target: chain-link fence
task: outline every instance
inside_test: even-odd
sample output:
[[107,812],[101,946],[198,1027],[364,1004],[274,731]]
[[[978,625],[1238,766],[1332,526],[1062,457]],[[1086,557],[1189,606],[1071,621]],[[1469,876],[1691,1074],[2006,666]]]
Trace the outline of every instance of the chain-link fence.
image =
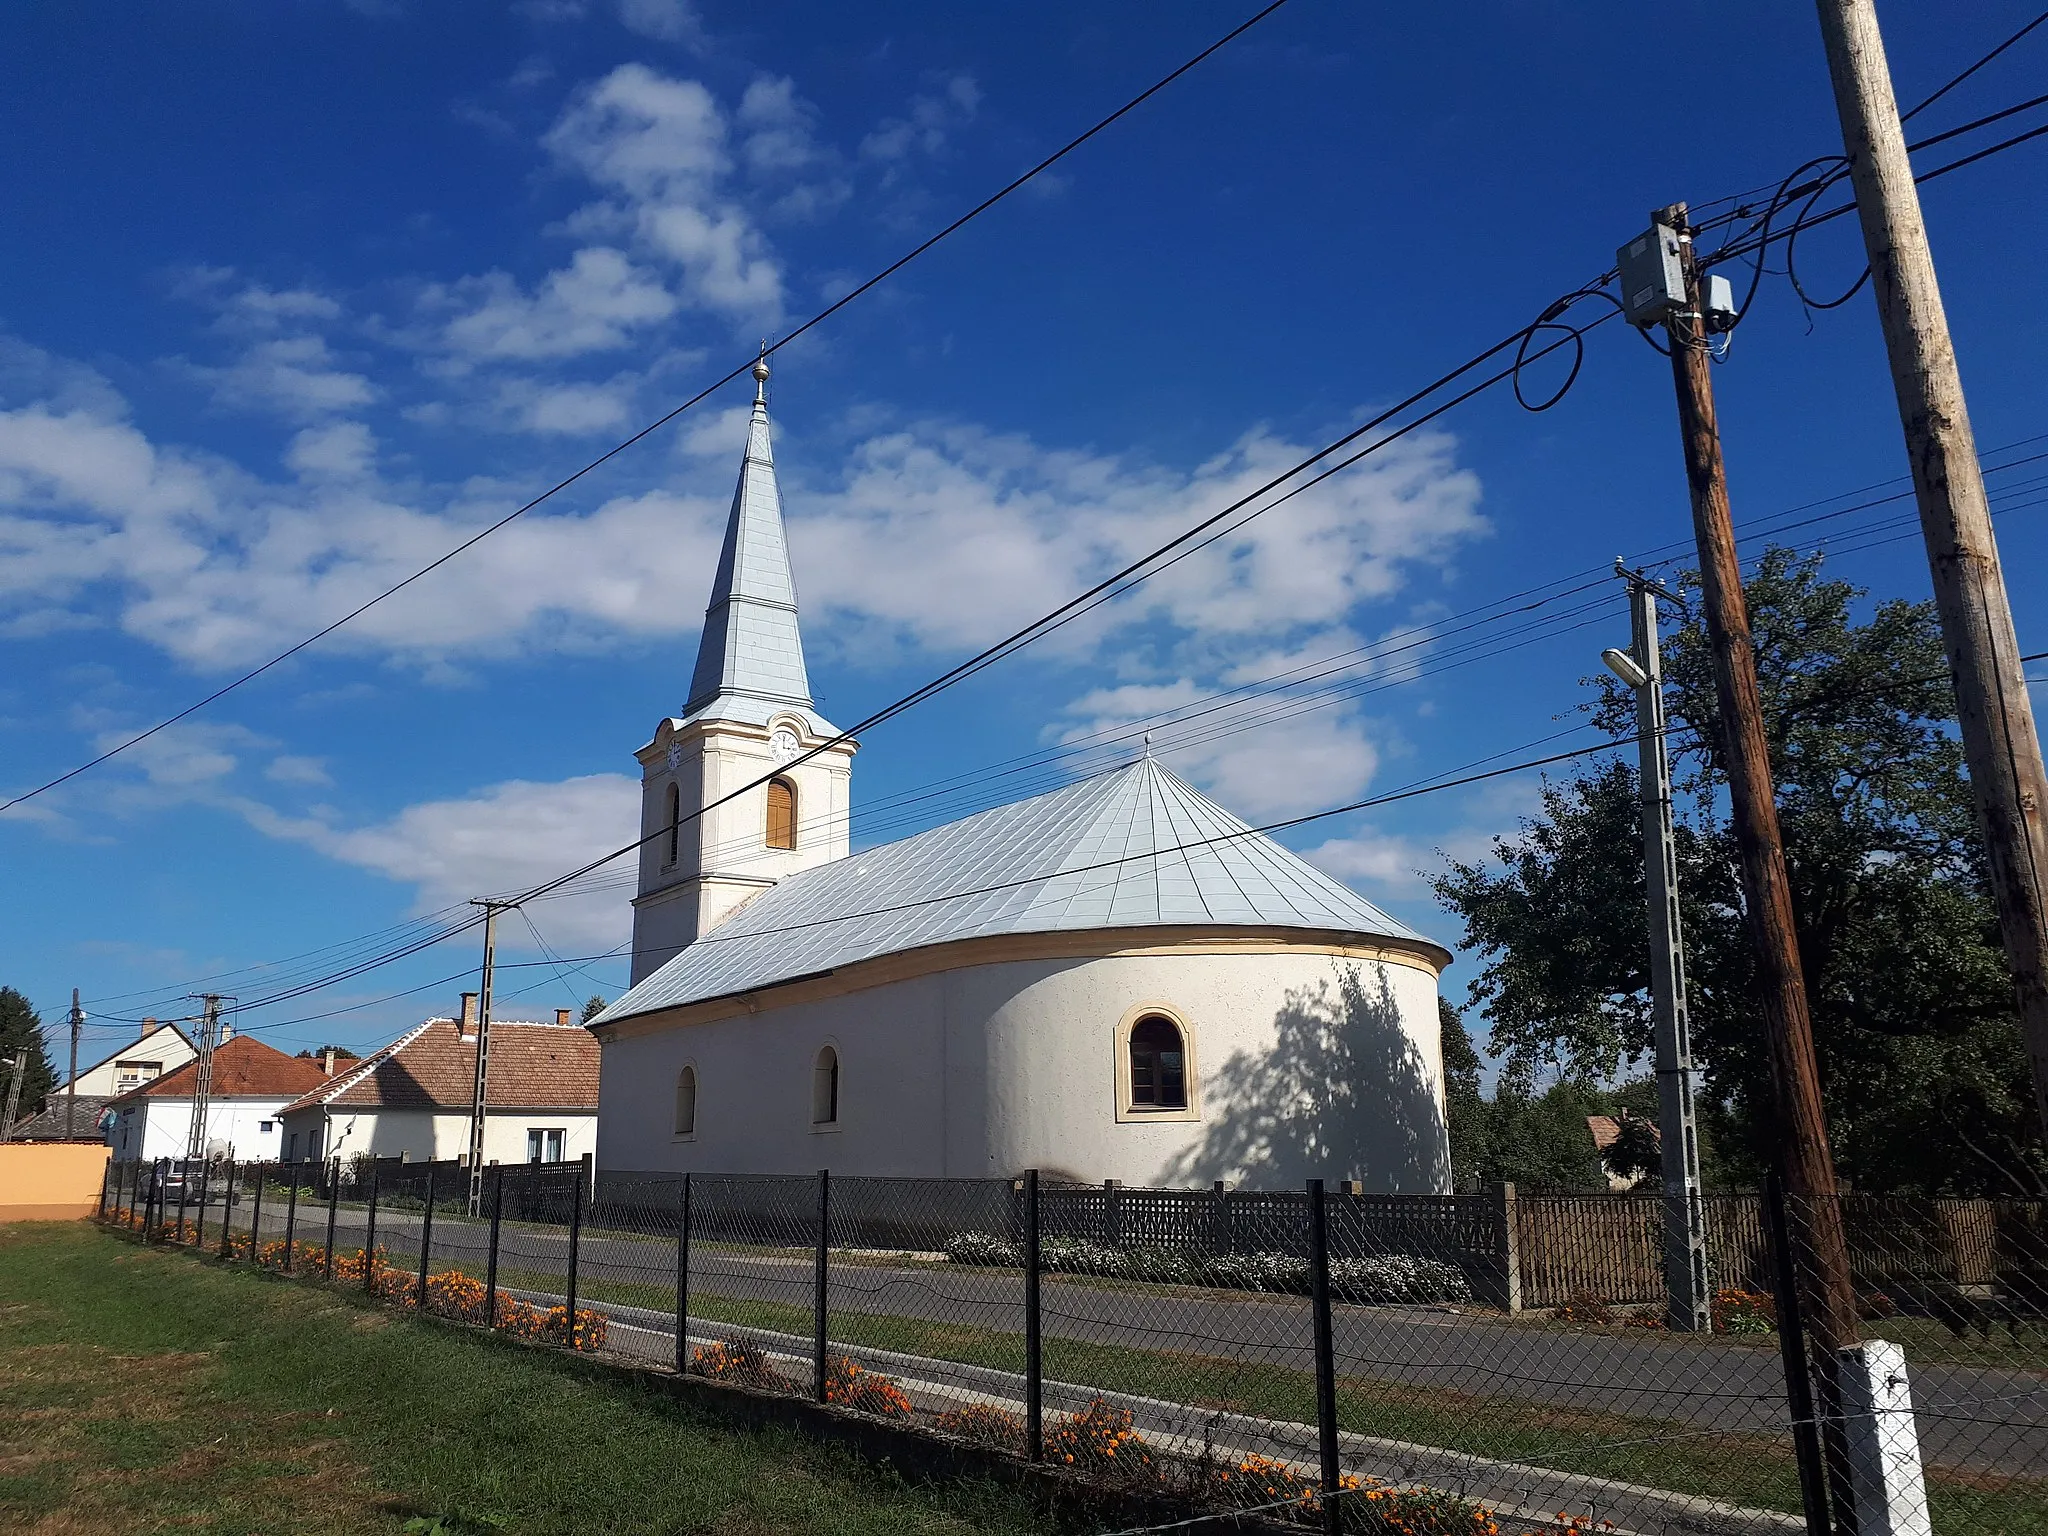
[[352,1165],[115,1165],[104,1208],[108,1221],[523,1335],[920,1426],[1121,1483],[1348,1528],[1484,1536],[1511,1531],[2048,1533],[2048,1218],[2039,1202],[1719,1199],[1707,1222],[1714,1291],[1710,1330],[1683,1333],[1663,1291],[1657,1201],[1610,1197],[1382,1196],[1312,1184],[1304,1191],[1163,1190],[991,1180],[592,1173],[588,1163],[487,1169],[474,1190],[459,1165],[360,1161]]

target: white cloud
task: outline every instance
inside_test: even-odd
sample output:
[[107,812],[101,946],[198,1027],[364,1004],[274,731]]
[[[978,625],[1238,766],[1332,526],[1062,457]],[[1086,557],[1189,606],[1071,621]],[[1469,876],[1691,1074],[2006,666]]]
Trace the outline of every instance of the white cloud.
[[617,430],[627,425],[629,391],[623,387],[591,384],[568,384],[513,391],[513,398],[524,396],[516,408],[522,424],[529,431],[548,434],[575,435]]
[[[340,828],[318,819],[266,818],[271,834],[305,844],[338,861],[376,872],[414,887],[414,913],[430,912],[480,896],[520,891],[587,861],[593,854],[623,845],[635,835],[639,816],[639,784],[622,774],[594,774],[557,782],[505,781],[460,797],[416,804],[381,823],[357,829]],[[630,909],[615,889],[564,897],[536,906],[535,919],[551,942],[605,949],[622,942],[630,932]],[[616,863],[620,871],[636,868],[630,854]]]
[[194,373],[213,384],[218,399],[225,405],[274,413],[290,419],[301,419],[360,408],[376,400],[377,393],[367,377],[340,366],[324,338],[311,333],[258,340],[226,367],[198,367]]
[[427,303],[462,304],[466,310],[447,323],[443,334],[448,347],[458,354],[478,360],[528,360],[561,358],[626,346],[637,330],[669,319],[679,303],[654,274],[636,265],[624,253],[603,246],[577,250],[567,267],[551,273],[531,296],[523,293],[509,274],[494,272],[455,287],[430,292]]
[[692,44],[702,40],[701,21],[689,0],[619,0],[619,17],[622,24],[632,32],[661,41]]
[[322,758],[285,754],[274,758],[265,771],[265,776],[274,782],[308,786],[326,786],[333,782]]
[[306,477],[336,479],[359,479],[371,473],[375,465],[376,441],[369,428],[361,422],[347,421],[302,430],[296,434],[285,455],[286,465]]
[[933,156],[945,149],[949,133],[974,119],[983,95],[973,76],[958,73],[943,81],[936,91],[915,97],[906,116],[884,120],[863,140],[860,149],[863,156],[880,161],[899,161],[917,152]]

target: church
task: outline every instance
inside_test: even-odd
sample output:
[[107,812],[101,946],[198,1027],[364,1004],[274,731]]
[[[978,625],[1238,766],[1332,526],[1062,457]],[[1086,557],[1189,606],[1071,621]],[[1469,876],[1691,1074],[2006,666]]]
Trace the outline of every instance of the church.
[[598,1145],[603,1166],[620,1169],[954,1177],[1011,1176],[1026,1168],[1071,1181],[1296,1188],[1306,1176],[1359,1180],[1368,1191],[1444,1192],[1450,1185],[1436,993],[1449,953],[1222,809],[1152,758],[857,853],[850,842],[855,747],[813,708],[770,434],[765,360],[753,369],[758,392],[687,701],[637,753],[644,791],[630,989],[590,1023],[601,1045]]

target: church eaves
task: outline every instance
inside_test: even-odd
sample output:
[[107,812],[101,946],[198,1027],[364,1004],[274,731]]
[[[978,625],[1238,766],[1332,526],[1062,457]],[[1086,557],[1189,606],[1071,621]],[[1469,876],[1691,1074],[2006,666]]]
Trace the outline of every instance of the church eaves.
[[706,618],[685,713],[691,716],[725,695],[809,708],[811,700],[798,620],[797,595],[789,560],[764,391],[769,372],[765,359],[754,366],[757,389],[745,452]]
[[1148,757],[1123,768],[794,874],[762,893],[617,1000],[595,1022],[602,1023],[769,986],[902,951],[994,935],[1175,926],[1331,931],[1436,951],[1448,962],[1448,952],[1232,815]]

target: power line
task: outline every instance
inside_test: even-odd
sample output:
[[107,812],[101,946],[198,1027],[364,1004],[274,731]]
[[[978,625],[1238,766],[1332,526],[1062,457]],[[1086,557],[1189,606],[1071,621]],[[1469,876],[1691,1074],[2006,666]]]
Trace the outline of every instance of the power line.
[[[439,557],[312,634],[160,722],[62,774],[0,804],[0,813],[35,797],[119,755],[258,678],[442,566],[647,438],[752,368],[758,359],[750,357],[674,408]],[[762,350],[761,356],[772,354],[833,316],[1052,167],[1281,8],[1288,0],[1271,0],[1263,8],[904,254]]]

